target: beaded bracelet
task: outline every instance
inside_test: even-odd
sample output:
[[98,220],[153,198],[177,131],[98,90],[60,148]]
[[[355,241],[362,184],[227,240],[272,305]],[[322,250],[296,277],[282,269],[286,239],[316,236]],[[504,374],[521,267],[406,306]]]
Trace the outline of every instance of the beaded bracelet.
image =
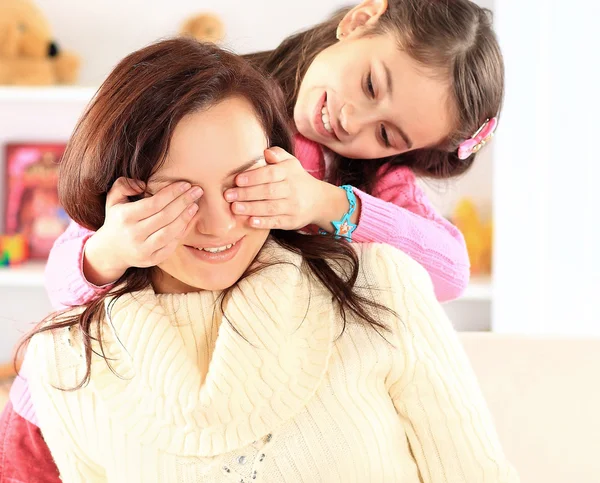
[[[336,238],[345,237],[348,241],[352,241],[352,234],[358,226],[350,222],[350,220],[356,209],[357,202],[353,187],[349,185],[340,186],[346,193],[347,198],[349,205],[349,211],[338,221],[332,221],[331,223],[335,229],[335,233]],[[327,232],[323,230],[319,230],[319,234],[327,234]]]

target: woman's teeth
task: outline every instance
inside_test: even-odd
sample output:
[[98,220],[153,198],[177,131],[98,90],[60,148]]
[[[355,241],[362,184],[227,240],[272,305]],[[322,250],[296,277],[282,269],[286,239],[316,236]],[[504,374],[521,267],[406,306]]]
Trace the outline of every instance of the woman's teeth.
[[329,133],[333,133],[333,130],[331,126],[329,112],[325,104],[322,109],[322,121],[325,128]]
[[197,248],[198,250],[205,251],[212,253],[216,253],[220,252],[225,251],[231,248],[236,244],[234,243],[235,244],[230,244],[225,246],[212,248]]

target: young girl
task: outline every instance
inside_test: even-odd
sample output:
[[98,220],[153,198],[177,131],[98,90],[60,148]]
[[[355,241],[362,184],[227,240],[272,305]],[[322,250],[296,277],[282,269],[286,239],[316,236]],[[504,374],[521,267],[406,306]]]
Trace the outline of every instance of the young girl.
[[[152,45],[125,58],[109,76],[73,134],[63,161],[61,195],[67,214],[84,226],[98,229],[117,207],[104,208],[108,189],[125,174],[141,181],[147,186],[139,205],[152,204],[164,185],[189,183],[205,192],[177,247],[156,267],[128,270],[112,292],[87,305],[52,317],[31,337],[24,363],[26,380],[19,378],[21,398],[14,397],[0,420],[0,480],[13,482],[78,483],[293,483],[307,482],[382,483],[512,483],[518,480],[502,451],[471,368],[448,319],[433,294],[431,281],[421,266],[405,254],[383,244],[349,244],[330,236],[306,236],[296,232],[252,228],[244,215],[235,215],[222,195],[237,176],[253,173],[265,165],[263,153],[271,144],[292,149],[282,99],[247,62],[212,45],[177,39]],[[27,398],[26,412],[36,411],[35,424],[21,413]],[[218,246],[234,246],[221,253]]]
[[[296,127],[294,152],[297,158],[278,148],[267,154],[268,167],[237,177],[236,186],[223,193],[234,213],[249,215],[250,227],[296,229],[315,224],[320,230],[337,233],[357,242],[385,242],[406,252],[427,269],[440,302],[454,299],[464,291],[469,279],[468,255],[461,233],[434,211],[415,181],[415,174],[443,178],[463,174],[473,163],[475,155],[494,130],[503,95],[503,61],[490,23],[489,12],[467,0],[438,1],[432,0],[364,0],[360,5],[300,34],[288,38],[276,50],[248,56],[252,61],[281,84],[287,97],[287,110]],[[173,188],[166,188],[154,205],[145,209],[128,202],[143,188],[120,182],[109,195],[111,204],[118,204],[121,215],[110,218],[96,235],[74,224],[56,243],[47,264],[47,289],[56,306],[76,306],[105,292],[130,267],[145,267],[159,262],[171,253],[191,217],[198,191],[192,199]]]

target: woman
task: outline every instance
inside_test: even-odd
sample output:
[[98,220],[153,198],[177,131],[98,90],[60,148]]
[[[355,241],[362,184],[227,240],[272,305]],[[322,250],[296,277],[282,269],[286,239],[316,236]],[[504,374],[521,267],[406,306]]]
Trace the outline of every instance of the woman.
[[[41,433],[64,482],[343,482],[504,482],[516,479],[502,452],[485,405],[462,349],[435,296],[428,274],[408,256],[386,245],[351,246],[345,240],[250,228],[245,217],[233,214],[222,195],[236,176],[265,166],[264,153],[274,146],[291,149],[281,97],[261,75],[240,58],[211,46],[180,39],[160,42],[128,56],[112,71],[75,131],[63,161],[60,194],[66,210],[80,225],[97,230],[108,217],[136,216],[108,196],[110,187],[124,177],[141,181],[146,189],[137,206],[160,204],[165,185],[184,194],[195,185],[203,190],[189,225],[172,254],[155,268],[127,270],[111,293],[86,306],[55,317],[30,336],[24,367],[28,387],[21,391],[21,401],[29,395]],[[2,435],[5,469],[24,481],[37,465],[7,467],[26,458],[24,447],[45,447],[39,442],[18,446]],[[10,405],[0,425],[5,434],[32,429]],[[164,217],[174,215],[177,205],[163,210]]]

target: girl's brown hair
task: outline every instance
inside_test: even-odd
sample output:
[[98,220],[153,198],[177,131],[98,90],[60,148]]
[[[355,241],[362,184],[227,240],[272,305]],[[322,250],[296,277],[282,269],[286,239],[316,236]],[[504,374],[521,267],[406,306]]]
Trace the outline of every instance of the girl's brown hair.
[[[418,175],[441,179],[463,174],[472,164],[476,156],[461,161],[457,155],[457,148],[462,141],[471,137],[487,119],[498,115],[504,96],[504,66],[498,43],[492,28],[492,13],[468,0],[388,0],[388,7],[379,20],[365,35],[393,34],[397,40],[398,47],[416,60],[450,81],[452,98],[456,107],[456,124],[454,130],[442,144],[433,148],[417,150],[367,163],[335,155],[337,178],[331,182],[357,186],[372,192],[377,172],[381,166],[408,166]],[[247,55],[250,60],[279,82],[287,96],[286,107],[289,116],[293,119],[293,112],[301,82],[310,65],[319,53],[336,42],[336,32],[338,25],[350,8],[339,10],[328,20],[312,28],[287,38],[275,50]]]
[[[97,230],[104,224],[106,195],[118,177],[128,177],[146,183],[164,162],[175,126],[187,115],[205,110],[231,96],[240,96],[251,103],[271,144],[292,152],[291,134],[280,89],[246,61],[213,45],[180,38],[156,43],[131,54],[119,63],[101,87],[77,125],[62,160],[59,188],[61,202],[69,216],[77,223],[91,230]],[[345,324],[347,309],[375,329],[386,328],[371,315],[370,308],[382,308],[369,298],[359,294],[356,284],[359,267],[357,254],[348,243],[330,237],[302,235],[295,232],[271,231],[272,237],[278,244],[300,255],[311,272],[331,293],[340,310]],[[85,376],[77,388],[89,382],[93,340],[97,340],[103,356],[101,322],[107,295],[84,306],[82,312],[51,316],[25,338],[17,351],[17,357],[32,337],[41,332],[77,326],[82,334],[87,364]],[[154,268],[130,268],[117,283],[111,298],[138,291],[150,286]]]

